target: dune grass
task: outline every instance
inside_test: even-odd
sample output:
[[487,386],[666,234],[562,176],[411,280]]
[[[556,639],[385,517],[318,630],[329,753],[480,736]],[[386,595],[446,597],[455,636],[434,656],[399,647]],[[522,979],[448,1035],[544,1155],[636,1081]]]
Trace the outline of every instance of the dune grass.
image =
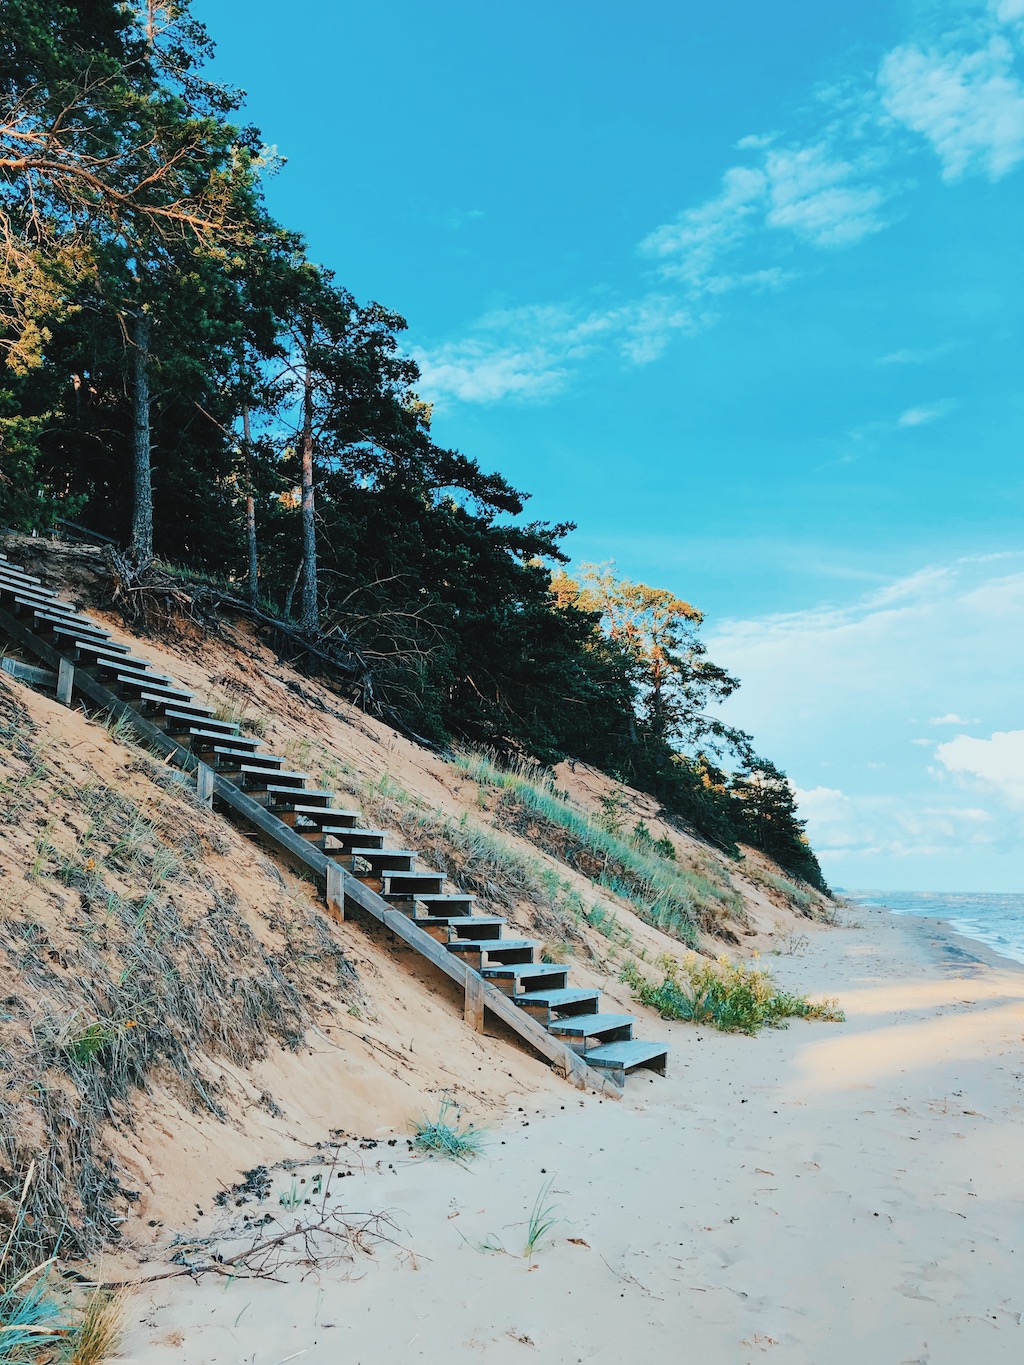
[[81,1324],[75,1330],[70,1345],[70,1353],[66,1358],[66,1365],[103,1365],[117,1350],[124,1328],[124,1295],[120,1293],[110,1293],[96,1289],[87,1300]]
[[771,974],[757,963],[738,963],[723,957],[715,961],[689,955],[680,961],[667,957],[659,958],[657,965],[664,974],[660,985],[653,984],[633,962],[622,969],[621,978],[639,1002],[658,1011],[663,1018],[711,1026],[724,1032],[741,1032],[753,1037],[765,1027],[785,1027],[789,1018],[814,1019],[841,1023],[845,1016],[834,999],[812,1002],[807,996],[791,994],[778,988]]
[[741,865],[741,870],[748,879],[775,897],[781,898],[788,906],[804,917],[828,924],[836,924],[838,920],[835,901],[811,887],[763,867],[751,857],[746,857]]
[[28,1365],[32,1362],[61,1362],[65,1365],[102,1365],[115,1351],[122,1335],[124,1296],[94,1289],[80,1306],[75,1308],[66,1291],[57,1292],[50,1278],[54,1257],[33,1265],[27,1270],[12,1273],[11,1267],[30,1258],[22,1242],[36,1242],[30,1234],[29,1194],[39,1175],[38,1163],[31,1162],[11,1219],[11,1227],[0,1251],[0,1365]]
[[463,751],[452,758],[455,765],[468,779],[500,792],[502,817],[545,849],[631,904],[641,918],[694,948],[699,931],[715,933],[724,917],[744,918],[742,898],[732,886],[680,864],[672,851],[653,839],[640,821],[632,835],[573,804],[544,771],[525,765],[502,767],[484,754]]
[[[73,749],[47,745],[13,687],[0,682],[0,813],[19,817],[0,821],[7,876],[0,885],[0,968],[8,985],[0,1017],[0,1109],[0,1251],[18,1214],[17,1193],[4,1193],[36,1159],[40,1174],[25,1193],[25,1210],[4,1262],[0,1291],[54,1255],[84,1259],[118,1235],[126,1205],[135,1192],[122,1186],[107,1153],[105,1130],[111,1119],[128,1124],[139,1094],[156,1075],[184,1103],[224,1118],[215,1058],[247,1067],[276,1043],[296,1048],[329,994],[343,1004],[359,996],[356,974],[319,907],[307,896],[289,895],[279,876],[252,869],[266,885],[259,916],[274,933],[270,942],[219,861],[243,842],[210,816],[198,816],[182,790],[164,790],[130,754],[109,750],[110,766],[83,771]],[[23,1285],[24,1312],[35,1312],[47,1297],[31,1279]]]
[[414,1148],[422,1152],[438,1154],[451,1160],[464,1161],[480,1156],[485,1140],[483,1131],[464,1119],[461,1113],[450,1099],[440,1101],[436,1117],[423,1116],[412,1124]]

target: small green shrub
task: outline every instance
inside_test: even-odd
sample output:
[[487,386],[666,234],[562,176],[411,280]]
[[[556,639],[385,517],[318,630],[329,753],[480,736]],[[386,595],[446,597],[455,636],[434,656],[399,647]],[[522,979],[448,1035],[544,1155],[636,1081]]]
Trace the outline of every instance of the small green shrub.
[[464,1122],[462,1116],[451,1100],[445,1099],[440,1102],[437,1117],[432,1119],[425,1116],[413,1123],[413,1146],[420,1151],[439,1154],[456,1161],[472,1159],[481,1153],[484,1143],[484,1133],[469,1122]]
[[842,1023],[845,1016],[835,1000],[829,999],[817,1002],[778,989],[770,973],[755,964],[731,962],[724,957],[714,961],[690,955],[681,962],[667,957],[659,958],[657,965],[665,973],[660,985],[653,985],[631,961],[624,967],[620,979],[630,987],[635,999],[658,1012],[664,1018],[711,1026],[725,1032],[741,1032],[754,1037],[763,1027],[786,1027],[785,1021],[794,1017]]

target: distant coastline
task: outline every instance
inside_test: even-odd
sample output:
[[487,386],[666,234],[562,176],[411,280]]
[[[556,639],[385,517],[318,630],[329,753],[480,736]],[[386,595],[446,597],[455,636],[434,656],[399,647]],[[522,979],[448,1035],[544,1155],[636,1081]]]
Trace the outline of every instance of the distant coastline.
[[[981,961],[1002,965],[1009,961],[1024,967],[1024,894],[913,892],[844,889],[840,894],[853,905],[884,909],[893,914],[943,924],[955,939],[968,943]],[[988,950],[983,955],[978,949]]]

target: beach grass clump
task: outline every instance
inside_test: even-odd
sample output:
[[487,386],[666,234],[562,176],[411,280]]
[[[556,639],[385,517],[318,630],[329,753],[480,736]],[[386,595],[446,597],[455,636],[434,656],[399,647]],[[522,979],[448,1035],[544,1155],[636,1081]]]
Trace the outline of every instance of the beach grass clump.
[[[31,1241],[32,1216],[29,1210],[28,1196],[37,1176],[37,1164],[33,1161],[30,1165],[18,1198],[11,1215],[11,1225],[0,1252],[0,1365],[15,1365],[37,1359],[41,1350],[61,1344],[70,1330],[63,1305],[53,1293],[48,1273],[54,1263],[51,1257],[40,1262],[30,1253],[26,1255],[25,1243]],[[0,1193],[0,1199],[13,1201],[16,1190]]]
[[64,1342],[69,1331],[63,1307],[52,1294],[48,1275],[49,1263],[44,1263],[7,1284],[0,1284],[0,1365],[17,1365],[39,1359],[41,1351]]
[[710,1026],[725,1032],[739,1032],[755,1037],[764,1027],[786,1027],[790,1018],[816,1019],[831,1022],[843,1022],[845,1015],[833,998],[817,1001],[779,989],[770,973],[755,963],[734,962],[725,957],[712,961],[692,954],[680,961],[663,955],[657,963],[663,974],[662,982],[656,985],[643,975],[634,962],[626,963],[620,979],[628,985],[637,1001],[657,1011],[663,1018]]
[[549,1180],[539,1191],[527,1222],[527,1229],[523,1255],[526,1260],[531,1263],[538,1252],[551,1235],[552,1230],[560,1220],[556,1216],[556,1206],[548,1201],[554,1181]]
[[464,1119],[461,1113],[450,1099],[440,1101],[437,1114],[434,1118],[423,1116],[412,1124],[413,1146],[421,1152],[438,1154],[452,1160],[463,1161],[475,1158],[482,1152],[485,1139],[483,1131]]
[[642,919],[695,948],[699,932],[717,933],[724,917],[744,918],[742,896],[726,881],[681,865],[669,840],[655,840],[641,821],[632,832],[626,830],[616,810],[592,814],[576,806],[543,770],[527,764],[502,766],[486,755],[466,750],[454,756],[453,762],[468,779],[499,792],[499,811],[505,824],[629,903]]
[[82,1320],[71,1337],[70,1354],[66,1356],[66,1365],[103,1365],[117,1350],[124,1330],[125,1302],[124,1294],[96,1289],[86,1302]]

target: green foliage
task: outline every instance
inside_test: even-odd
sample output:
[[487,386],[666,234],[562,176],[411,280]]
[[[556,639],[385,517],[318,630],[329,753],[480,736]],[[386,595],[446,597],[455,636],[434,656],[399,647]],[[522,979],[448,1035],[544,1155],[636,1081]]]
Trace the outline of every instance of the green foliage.
[[733,962],[723,957],[715,961],[691,955],[679,962],[667,957],[659,959],[657,965],[664,973],[661,985],[653,985],[633,962],[627,963],[620,976],[639,1002],[659,1012],[663,1018],[708,1025],[725,1032],[741,1032],[753,1037],[765,1027],[785,1027],[789,1017],[840,1022],[846,1017],[833,999],[817,1002],[778,989],[770,973],[756,964]]
[[440,1102],[435,1118],[422,1117],[413,1123],[413,1146],[422,1152],[435,1153],[456,1161],[469,1160],[479,1155],[483,1149],[485,1133],[470,1122],[464,1121],[460,1112],[450,1100],[445,1099]]

